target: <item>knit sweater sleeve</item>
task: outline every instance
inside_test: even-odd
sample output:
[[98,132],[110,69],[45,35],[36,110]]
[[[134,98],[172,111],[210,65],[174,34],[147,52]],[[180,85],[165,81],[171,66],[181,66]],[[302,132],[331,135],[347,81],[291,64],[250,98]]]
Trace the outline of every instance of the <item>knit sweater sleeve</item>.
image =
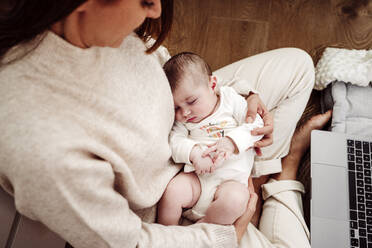
[[223,226],[211,224],[196,224],[185,227],[186,226],[164,226],[157,224],[151,224],[143,223],[142,227],[141,240],[137,247],[141,248],[154,247],[164,248],[183,247],[187,248],[192,247],[201,247],[232,248],[237,247],[237,243],[236,239],[231,237],[236,235],[233,226]]
[[[127,200],[115,190],[115,175],[110,164],[90,154],[83,152],[72,152],[55,165],[48,164],[47,155],[40,160],[32,159],[33,166],[23,167],[23,171],[15,170],[19,175],[13,181],[15,199],[18,211],[31,218],[42,222],[69,242],[75,247],[106,247],[137,248],[158,247],[164,248],[183,247],[236,247],[235,232],[233,226],[226,226],[206,224],[200,224],[188,226],[163,226],[159,224],[144,223],[131,209]],[[35,176],[26,177],[31,174]]]
[[171,92],[165,75],[157,60],[141,52],[143,48],[142,41],[134,37],[127,38],[120,50],[109,48],[99,48],[81,49],[73,46],[54,34],[50,32],[30,54],[20,60],[1,69],[0,82],[0,132],[4,135],[0,140],[0,178],[5,178],[11,187],[17,210],[22,214],[43,224],[66,240],[74,247],[100,248],[105,247],[136,248],[145,247],[236,247],[236,235],[232,226],[201,224],[184,227],[166,226],[147,223],[155,220],[155,213],[150,211],[162,195],[167,184],[179,169],[169,163],[170,153],[168,136],[173,120],[173,104]]

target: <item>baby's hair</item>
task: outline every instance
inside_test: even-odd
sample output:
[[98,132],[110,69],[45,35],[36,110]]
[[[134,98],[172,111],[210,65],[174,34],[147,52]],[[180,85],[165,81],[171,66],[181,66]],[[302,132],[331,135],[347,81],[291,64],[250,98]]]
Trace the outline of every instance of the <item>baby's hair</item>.
[[194,53],[190,52],[182,52],[172,57],[164,64],[163,68],[170,84],[172,91],[174,91],[177,87],[186,73],[194,74],[194,76],[204,77],[206,78],[200,78],[200,80],[206,79],[209,80],[209,76],[212,76],[212,72],[209,65],[198,55]]

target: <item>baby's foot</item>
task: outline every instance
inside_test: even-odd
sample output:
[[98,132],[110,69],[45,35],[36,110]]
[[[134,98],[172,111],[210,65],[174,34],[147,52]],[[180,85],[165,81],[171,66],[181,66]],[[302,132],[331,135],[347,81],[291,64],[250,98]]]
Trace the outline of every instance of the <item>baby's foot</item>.
[[277,180],[295,180],[297,175],[297,170],[299,166],[302,157],[310,146],[311,131],[317,129],[322,129],[330,119],[332,114],[331,110],[323,114],[319,114],[312,117],[303,125],[297,128],[292,138],[289,152],[287,156],[282,159],[282,172],[274,175],[271,177]]

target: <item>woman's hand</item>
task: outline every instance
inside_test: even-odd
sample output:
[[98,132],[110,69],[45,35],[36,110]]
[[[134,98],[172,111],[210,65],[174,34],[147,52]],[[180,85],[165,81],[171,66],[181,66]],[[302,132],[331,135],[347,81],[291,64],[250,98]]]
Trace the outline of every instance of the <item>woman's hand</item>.
[[273,142],[273,118],[271,114],[267,109],[265,105],[259,97],[258,94],[251,94],[247,97],[248,111],[247,109],[246,122],[251,124],[255,119],[257,112],[262,118],[264,123],[264,127],[255,129],[250,133],[253,135],[265,135],[262,139],[254,143],[254,147],[258,156],[262,155],[260,147],[270,146]]
[[248,184],[248,188],[250,195],[250,196],[245,213],[235,221],[234,225],[237,237],[238,243],[240,243],[241,239],[246,231],[247,227],[253,216],[256,210],[256,205],[258,198],[257,194],[254,192],[254,188],[252,179],[253,178],[249,177]]

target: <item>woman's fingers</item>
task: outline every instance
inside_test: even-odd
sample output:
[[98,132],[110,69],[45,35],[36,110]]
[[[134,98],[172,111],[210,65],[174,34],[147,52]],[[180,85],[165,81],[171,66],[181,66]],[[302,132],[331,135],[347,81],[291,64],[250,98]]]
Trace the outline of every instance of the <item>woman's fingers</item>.
[[257,128],[251,131],[251,134],[254,135],[264,135],[264,137],[259,141],[255,142],[254,147],[259,147],[257,148],[268,146],[272,144],[273,142],[273,120],[270,113],[266,113],[268,114],[265,114],[267,118],[266,117],[266,122],[264,122],[264,124],[265,126],[261,128]]
[[257,112],[263,119],[265,113],[268,112],[266,107],[260,99],[258,99]]
[[268,135],[266,138],[266,136],[262,139],[258,141],[257,140],[254,144],[254,147],[256,147],[260,148],[268,146],[272,144],[273,142],[272,135]]
[[248,189],[250,193],[254,192],[254,186],[252,177],[251,175],[248,179]]
[[[260,114],[262,118],[264,123],[264,127],[260,128],[255,128],[257,129],[252,130],[251,134],[254,135],[264,135],[263,139],[262,140],[255,143],[255,147],[264,147],[272,144],[273,142],[273,138],[274,122],[272,114],[268,111],[266,107],[262,102],[263,101],[259,100],[258,107],[258,113]],[[258,153],[256,150],[257,154],[261,154],[260,150]]]
[[255,151],[257,156],[262,156],[262,152],[260,148],[258,147],[254,147]]
[[247,208],[243,216],[246,215],[245,218],[249,219],[249,221],[250,221],[254,214],[256,210],[256,206],[258,198],[258,196],[255,192],[254,189],[253,182],[251,181],[248,186],[248,189],[250,194],[250,198],[248,203]]
[[257,194],[254,192],[254,188],[253,183],[251,178],[249,178],[248,185],[248,189],[250,194],[250,198],[248,202],[246,210],[243,215],[236,220],[234,224],[235,229],[238,241],[239,243],[243,236],[246,231],[247,227],[253,216],[256,210],[256,206],[258,198]]
[[[246,118],[246,122],[250,123],[253,122],[257,113],[262,117],[264,123],[264,127],[252,130],[251,135],[262,135],[264,136],[262,140],[255,143],[254,147],[258,147],[258,148],[267,146],[273,144],[273,135],[272,135],[274,127],[273,126],[274,121],[273,117],[266,107],[257,94],[251,94],[247,99],[248,104],[248,108]],[[256,153],[260,156],[262,154],[261,151],[256,149]]]
[[247,216],[247,219],[249,219],[249,223],[250,222],[256,210],[256,206],[258,199],[258,195],[254,192],[250,194],[250,200],[249,200],[246,212]]
[[247,101],[248,103],[248,108],[246,116],[246,122],[249,123],[253,123],[256,117],[256,115],[258,111],[258,105],[259,103],[258,98],[255,94],[248,97]]
[[264,135],[271,134],[273,131],[274,127],[273,123],[273,119],[271,113],[265,113],[263,119],[264,123],[264,127],[256,128],[255,129],[251,131],[252,135]]
[[273,129],[274,124],[274,120],[273,115],[269,112],[265,110],[262,115],[261,115],[264,122],[264,126],[271,126]]
[[256,136],[261,135],[268,135],[272,133],[273,131],[273,126],[271,125],[267,125],[269,126],[259,127],[261,128],[256,128],[251,131],[251,134]]

